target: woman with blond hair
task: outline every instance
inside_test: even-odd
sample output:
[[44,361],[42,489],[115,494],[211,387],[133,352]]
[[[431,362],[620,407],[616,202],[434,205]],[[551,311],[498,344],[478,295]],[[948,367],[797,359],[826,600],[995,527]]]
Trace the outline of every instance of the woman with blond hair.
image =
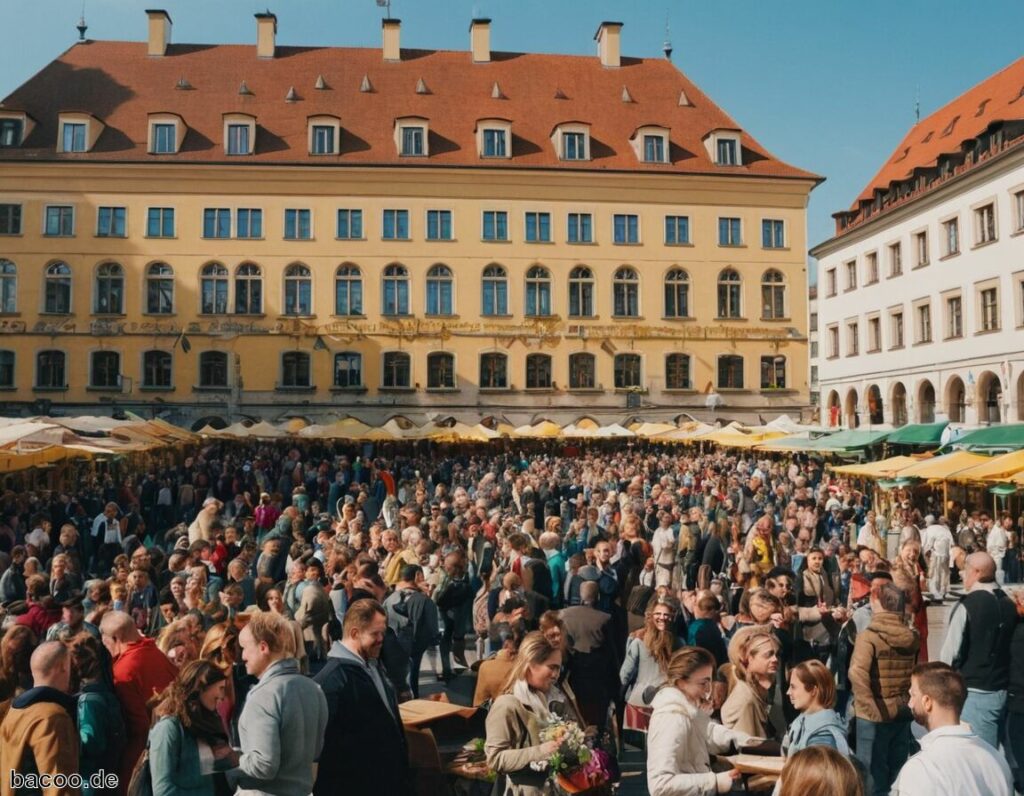
[[157,646],[177,668],[181,668],[188,663],[197,659],[199,655],[199,646],[196,642],[191,622],[181,619],[173,622],[162,628],[156,639]]
[[725,727],[710,720],[715,662],[713,655],[702,648],[688,647],[679,650],[672,656],[666,674],[666,683],[659,689],[652,702],[653,710],[648,731],[647,766],[647,786],[651,796],[705,796],[730,792],[740,773],[734,769],[715,774],[711,767],[712,755],[726,754],[753,740],[749,734]]
[[779,663],[779,642],[772,627],[767,624],[742,628],[732,637],[728,651],[735,682],[721,710],[722,721],[727,727],[758,737],[780,740],[785,731],[785,723],[780,710],[773,710],[777,695],[773,694]]
[[[233,723],[240,713],[236,679],[238,663],[241,659],[240,648],[238,643],[239,629],[234,623],[225,622],[214,625],[207,631],[199,653],[199,659],[212,662],[226,673],[225,696],[217,709],[226,729],[233,730]],[[244,676],[244,667],[240,675]]]
[[891,561],[891,572],[894,583],[907,594],[907,609],[912,615],[913,624],[920,637],[920,645],[917,662],[924,663],[928,661],[928,652],[927,648],[928,630],[927,604],[923,593],[926,588],[926,575],[921,566],[921,542],[909,538],[901,544],[898,556]]
[[494,701],[487,717],[485,751],[488,766],[499,778],[495,792],[511,796],[542,796],[546,791],[547,772],[544,766],[531,764],[544,764],[560,747],[556,741],[541,743],[539,737],[540,729],[555,716],[583,725],[575,705],[557,686],[563,659],[562,650],[549,642],[541,632],[530,632],[523,640],[513,667],[505,681],[501,694]]
[[658,596],[646,607],[644,627],[631,635],[627,643],[625,659],[620,669],[620,680],[626,691],[626,703],[624,721],[624,729],[646,733],[652,711],[650,703],[652,692],[667,682],[668,666],[674,652],[682,645],[674,630],[677,609],[675,601],[668,597]]
[[860,777],[850,760],[835,749],[825,746],[810,746],[789,757],[782,771],[778,796],[864,796],[864,789]]

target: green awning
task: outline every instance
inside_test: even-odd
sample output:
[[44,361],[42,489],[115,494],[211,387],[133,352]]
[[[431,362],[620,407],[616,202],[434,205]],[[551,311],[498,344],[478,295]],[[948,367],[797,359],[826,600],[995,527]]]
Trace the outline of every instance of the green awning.
[[998,484],[989,488],[989,492],[998,496],[1006,496],[1014,494],[1021,488],[1013,484]]
[[1016,450],[1024,448],[1024,423],[1018,424],[995,425],[969,432],[953,440],[948,443],[969,450]]
[[888,445],[901,445],[919,447],[931,447],[936,448],[940,445],[942,434],[948,424],[948,420],[934,423],[922,424],[907,424],[890,433],[886,440]]
[[884,441],[892,431],[872,431],[853,429],[839,432],[830,436],[814,440],[810,440],[805,447],[808,450],[813,450],[823,452],[842,452],[859,450]]

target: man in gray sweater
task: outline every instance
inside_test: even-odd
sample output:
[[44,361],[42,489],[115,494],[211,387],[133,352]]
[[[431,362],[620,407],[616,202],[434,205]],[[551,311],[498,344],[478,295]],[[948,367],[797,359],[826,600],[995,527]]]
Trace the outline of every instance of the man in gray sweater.
[[239,722],[241,751],[236,772],[238,791],[242,796],[309,796],[313,786],[313,764],[321,752],[328,715],[326,699],[319,685],[301,674],[291,646],[292,632],[285,619],[279,614],[264,612],[255,614],[240,634],[239,641],[247,672],[260,680],[249,692]]

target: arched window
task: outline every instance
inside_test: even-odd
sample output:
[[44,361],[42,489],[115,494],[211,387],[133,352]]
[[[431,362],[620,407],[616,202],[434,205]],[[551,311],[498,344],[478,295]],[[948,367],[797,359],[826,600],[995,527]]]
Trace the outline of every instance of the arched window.
[[508,283],[507,272],[501,265],[491,264],[484,269],[482,280],[482,315],[487,316],[504,316],[508,314]]
[[734,269],[725,269],[720,274],[718,280],[718,318],[741,318],[741,283],[739,274]]
[[550,389],[552,385],[552,361],[550,356],[545,354],[531,354],[526,357],[526,389]]
[[143,353],[143,377],[142,384],[143,388],[162,389],[170,389],[173,385],[172,355],[166,351],[153,350]]
[[44,312],[54,314],[69,314],[71,310],[72,278],[70,266],[63,262],[56,262],[46,268],[44,279]]
[[97,268],[94,312],[98,314],[124,314],[124,272],[122,267],[115,263],[106,263]]
[[146,277],[146,313],[151,314],[172,314],[174,310],[174,276],[173,269],[167,263],[153,263],[148,267]]
[[534,265],[527,272],[526,277],[525,316],[545,317],[551,315],[551,278],[548,269],[539,265]]
[[744,375],[743,370],[744,366],[743,357],[736,355],[723,355],[718,358],[718,388],[723,389],[742,389],[744,386]]
[[245,315],[258,315],[263,313],[262,273],[259,266],[251,263],[244,263],[237,268],[235,278],[235,313]]
[[334,387],[341,389],[359,388],[363,386],[362,375],[362,355],[356,352],[340,352],[335,355],[334,364]]
[[687,272],[677,268],[669,271],[665,278],[664,293],[665,300],[664,311],[666,318],[685,318],[690,317],[689,304],[689,294],[690,286]]
[[594,389],[596,385],[596,361],[593,354],[580,352],[569,355],[569,383],[570,389]]
[[455,389],[454,355],[450,353],[444,352],[437,352],[427,355],[428,389]]
[[209,263],[201,268],[200,279],[201,306],[200,313],[206,315],[226,315],[228,311],[228,269],[220,263]]
[[36,389],[62,390],[67,388],[66,375],[66,356],[63,351],[51,350],[46,350],[37,352],[36,363]]
[[666,388],[677,390],[692,388],[691,367],[690,356],[686,354],[674,353],[666,356],[665,363]]
[[383,273],[382,314],[392,316],[409,314],[409,281],[407,269],[399,264],[393,264],[386,267]]
[[613,280],[613,314],[618,317],[639,317],[639,282],[637,273],[632,267],[621,267],[615,272]]
[[94,351],[90,357],[90,387],[96,389],[118,389],[120,385],[120,353],[113,351]]
[[388,352],[383,355],[382,384],[383,388],[411,388],[411,360],[409,354],[402,352]]
[[309,353],[292,351],[283,353],[281,363],[281,388],[308,388],[312,386],[311,375],[311,359]]
[[483,353],[480,358],[480,380],[479,385],[481,389],[508,389],[507,355],[499,353]]
[[284,278],[284,314],[291,316],[307,316],[312,315],[312,279],[310,269],[305,265],[297,263],[288,266],[285,271]]
[[594,281],[592,271],[586,266],[577,266],[570,271],[569,282],[569,316],[574,317],[594,317]]
[[15,313],[17,309],[17,269],[14,263],[6,259],[0,259],[0,313]]
[[762,356],[760,361],[761,383],[761,389],[784,389],[787,387],[786,374],[786,356],[775,355],[773,356]]
[[617,354],[614,358],[614,381],[616,389],[638,388],[642,386],[641,367],[641,357],[637,354]]
[[226,352],[216,351],[207,351],[199,354],[199,386],[205,388],[228,388],[228,356]]
[[772,269],[765,272],[762,278],[761,290],[762,294],[762,318],[768,320],[778,320],[786,317],[785,302],[785,294],[786,290],[783,276],[779,271]]
[[9,388],[15,387],[15,352],[8,350],[0,350],[0,387]]
[[335,314],[342,316],[357,315],[363,315],[362,288],[361,270],[355,265],[343,264],[336,270],[335,293]]
[[445,316],[453,315],[453,278],[451,269],[444,264],[436,264],[428,270],[426,280],[426,315]]

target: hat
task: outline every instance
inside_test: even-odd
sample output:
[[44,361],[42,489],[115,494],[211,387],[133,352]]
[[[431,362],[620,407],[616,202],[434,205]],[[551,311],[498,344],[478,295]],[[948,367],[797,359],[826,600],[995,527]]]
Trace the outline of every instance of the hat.
[[578,574],[581,579],[585,581],[593,581],[595,582],[600,580],[600,574],[597,568],[592,565],[585,565],[578,570]]

